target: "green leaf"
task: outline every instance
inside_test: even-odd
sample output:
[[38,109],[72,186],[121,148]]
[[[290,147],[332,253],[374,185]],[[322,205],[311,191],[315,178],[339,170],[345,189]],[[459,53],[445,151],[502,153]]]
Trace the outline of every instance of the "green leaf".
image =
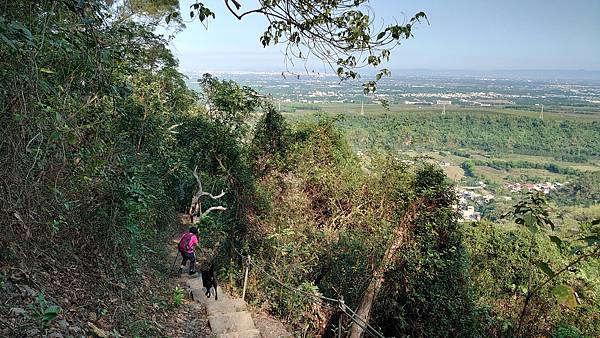
[[556,244],[559,249],[562,248],[562,241],[559,237],[555,236],[549,236],[550,240],[554,243]]
[[550,225],[551,229],[554,230],[555,228],[555,226],[553,222],[548,218],[546,219],[545,220],[546,224],[549,225]]
[[52,139],[56,141],[60,139],[60,133],[57,131],[53,131],[50,136],[51,138]]
[[4,34],[0,33],[0,40],[4,41],[5,43],[11,47],[11,48],[16,49],[16,45],[14,44],[13,40],[8,39]]
[[46,313],[48,314],[44,314],[43,319],[44,322],[47,323],[48,323],[55,319],[58,315],[59,314],[53,313]]
[[577,306],[577,302],[576,298],[574,294],[574,290],[569,286],[565,284],[560,284],[555,287],[552,291],[552,295],[553,294],[557,300],[559,304],[566,306],[572,309]]
[[382,32],[380,32],[377,37],[377,41],[378,40],[382,39],[385,35],[387,33],[384,31]]
[[62,310],[60,306],[56,305],[52,305],[48,307],[45,312],[47,314],[58,314],[62,312]]
[[550,267],[547,263],[541,261],[537,261],[535,264],[539,269],[551,278],[555,276],[555,273]]
[[528,212],[524,214],[523,219],[525,223],[524,225],[528,226],[529,227],[534,227],[537,223],[537,221],[535,217],[531,211]]
[[595,235],[591,235],[593,236],[589,236],[579,239],[587,242],[587,246],[591,246],[600,244],[600,237]]
[[44,67],[40,68],[40,71],[44,73],[50,74],[54,74],[55,72],[53,70],[46,68],[42,68]]

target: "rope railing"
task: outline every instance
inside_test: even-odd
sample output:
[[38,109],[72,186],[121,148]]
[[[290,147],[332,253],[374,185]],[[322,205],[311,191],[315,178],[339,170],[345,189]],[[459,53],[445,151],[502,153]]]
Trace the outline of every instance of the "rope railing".
[[[330,298],[325,296],[307,292],[281,282],[278,278],[266,271],[255,263],[250,256],[246,256],[241,253],[234,247],[236,254],[243,258],[245,262],[244,284],[243,287],[242,299],[244,299],[246,294],[248,275],[250,266],[252,266],[258,270],[263,274],[276,283],[287,290],[313,298],[322,301],[319,305],[332,309],[337,309],[341,312],[340,316],[345,315],[354,323],[363,329],[367,333],[373,337],[380,338],[384,338],[386,337],[374,328],[354,311],[345,304],[343,297],[339,299]],[[337,336],[341,338],[341,317]],[[327,302],[332,303],[334,304],[328,304]]]

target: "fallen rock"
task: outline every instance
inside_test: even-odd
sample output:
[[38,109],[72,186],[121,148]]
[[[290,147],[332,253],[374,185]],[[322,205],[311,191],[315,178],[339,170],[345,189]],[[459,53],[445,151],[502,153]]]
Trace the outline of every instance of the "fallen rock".
[[76,335],[77,334],[82,333],[83,329],[77,326],[70,326],[68,330],[72,333]]
[[34,298],[38,295],[38,291],[37,291],[26,285],[18,285],[18,287],[21,291],[23,295],[33,298]]
[[36,328],[33,328],[26,331],[26,335],[32,337],[36,337],[40,335],[40,330]]
[[62,319],[57,321],[57,324],[61,329],[66,330],[69,328],[69,324],[66,320]]
[[4,285],[4,289],[9,293],[15,293],[17,290],[14,284],[10,281],[5,281]]

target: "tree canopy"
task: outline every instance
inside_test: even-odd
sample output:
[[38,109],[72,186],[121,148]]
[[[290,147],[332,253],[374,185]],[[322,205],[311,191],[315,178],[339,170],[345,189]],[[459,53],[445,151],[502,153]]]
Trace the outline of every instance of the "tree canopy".
[[[382,65],[390,59],[392,50],[404,40],[413,37],[413,26],[427,20],[425,12],[419,12],[399,23],[386,24],[378,19],[368,0],[263,0],[253,1],[223,0],[223,4],[232,15],[241,21],[248,15],[263,15],[269,23],[259,39],[263,47],[280,45],[284,47],[286,67],[297,62],[304,64],[307,72],[306,64],[310,60],[319,60],[325,63],[343,80],[360,78],[359,69],[370,66],[377,69],[375,77],[363,82],[365,94],[376,90],[376,82],[382,78],[391,74],[390,70]],[[119,7],[123,10],[157,18],[164,17],[167,24],[174,22],[178,25],[182,24],[182,17],[188,15],[176,0],[132,0]],[[203,23],[210,19],[217,19],[215,13],[211,10],[212,4],[205,5],[206,1],[197,1],[189,7],[189,18]]]

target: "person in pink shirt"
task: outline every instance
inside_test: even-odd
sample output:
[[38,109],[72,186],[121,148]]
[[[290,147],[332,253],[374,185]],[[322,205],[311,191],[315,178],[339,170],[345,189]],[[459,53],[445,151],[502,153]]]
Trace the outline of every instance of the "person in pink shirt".
[[196,260],[195,255],[195,248],[199,243],[197,235],[198,231],[196,227],[190,227],[189,231],[183,234],[180,239],[178,246],[178,250],[182,256],[182,260],[181,265],[178,271],[178,274],[181,274],[186,265],[187,261],[190,261],[189,275],[192,275],[196,273],[195,268],[195,264]]

